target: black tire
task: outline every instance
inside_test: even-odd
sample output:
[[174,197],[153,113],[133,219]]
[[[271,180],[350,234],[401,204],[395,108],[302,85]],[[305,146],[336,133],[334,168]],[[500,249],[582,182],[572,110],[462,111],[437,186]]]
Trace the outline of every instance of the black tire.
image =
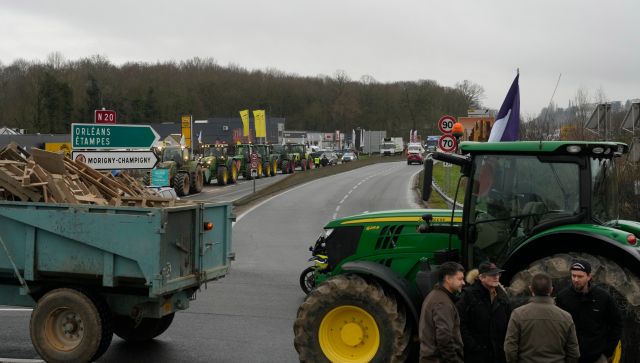
[[640,347],[637,343],[640,330],[640,278],[629,270],[606,258],[589,254],[572,252],[565,254],[558,254],[537,260],[530,264],[528,268],[522,270],[515,274],[507,290],[510,294],[513,306],[520,306],[528,301],[528,286],[532,276],[538,272],[545,272],[552,277],[555,294],[571,284],[569,268],[573,259],[578,258],[587,260],[592,266],[592,282],[608,291],[615,298],[622,313],[624,325],[622,337],[622,356],[621,363],[635,363],[640,355]]
[[169,327],[174,319],[175,313],[171,313],[161,318],[143,318],[137,326],[135,324],[135,320],[128,316],[119,315],[114,317],[114,333],[121,338],[129,342],[145,342],[153,339],[165,332]]
[[262,168],[264,178],[265,177],[270,177],[271,175],[271,167],[269,162],[265,162]]
[[301,169],[302,171],[306,171],[307,169],[307,163],[306,159],[301,159]]
[[316,270],[315,266],[310,266],[303,270],[299,278],[300,286],[303,292],[308,295],[315,287],[315,270]]
[[187,173],[178,173],[174,178],[174,191],[175,189],[177,195],[181,197],[187,195],[189,190],[190,183],[189,176]]
[[[364,337],[361,344],[365,344],[364,338],[375,333],[376,327],[379,334],[379,345],[372,355],[353,357],[360,351],[350,351],[342,358],[333,356],[334,361],[340,361],[358,359],[373,362],[404,362],[407,356],[412,325],[407,322],[405,311],[402,306],[398,304],[394,296],[386,294],[380,285],[372,279],[368,281],[357,275],[346,274],[334,277],[312,290],[298,310],[297,317],[294,324],[294,345],[298,353],[301,362],[326,362],[330,360],[322,349],[320,341],[321,329],[321,324],[325,318],[340,309],[362,309],[373,318],[375,326],[363,326]],[[343,328],[337,326],[331,328],[332,332]]]
[[189,190],[189,193],[193,194],[195,193],[199,193],[202,191],[204,184],[204,175],[202,170],[200,166],[197,166],[192,178]]
[[50,291],[40,298],[31,314],[30,327],[30,333],[33,346],[41,357],[48,362],[90,362],[102,355],[107,349],[111,342],[112,334],[109,308],[103,301],[94,298],[96,302],[86,294],[78,290],[67,288],[58,288]]
[[216,177],[218,185],[223,186],[227,184],[228,182],[229,177],[227,168],[224,166],[218,166],[217,169],[217,177]]
[[289,172],[289,162],[286,160],[285,159],[282,163],[282,167],[281,168],[282,174],[288,174]]

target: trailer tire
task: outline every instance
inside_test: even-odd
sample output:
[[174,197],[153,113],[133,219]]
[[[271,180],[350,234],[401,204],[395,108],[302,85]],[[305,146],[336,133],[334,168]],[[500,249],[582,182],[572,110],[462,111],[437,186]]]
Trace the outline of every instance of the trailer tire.
[[153,339],[165,332],[169,327],[174,319],[175,313],[171,313],[161,318],[143,318],[140,323],[136,327],[134,319],[128,316],[119,315],[114,317],[114,333],[127,342],[145,342]]
[[102,302],[97,303],[84,293],[78,290],[67,288],[59,288],[50,291],[40,298],[31,314],[30,327],[30,333],[33,346],[41,357],[48,362],[90,362],[104,353],[110,344],[112,333],[108,307]]
[[[402,305],[398,304],[394,296],[385,292],[375,280],[366,280],[358,275],[347,274],[334,277],[312,290],[298,310],[297,317],[294,324],[294,344],[301,362],[319,362],[340,361],[363,362],[403,362],[406,357],[411,333],[411,325],[407,322],[405,310]],[[351,334],[334,333],[348,328]]]
[[537,260],[513,276],[508,289],[514,307],[526,303],[529,295],[528,290],[529,282],[532,276],[539,272],[546,272],[553,280],[554,291],[558,292],[571,284],[569,268],[572,260],[577,258],[587,260],[592,266],[592,283],[608,291],[616,301],[623,317],[624,324],[622,336],[622,359],[611,361],[615,363],[624,362],[634,363],[640,354],[640,348],[637,344],[640,328],[640,277],[627,269],[622,267],[610,259],[585,253],[570,252],[565,254],[557,254]]
[[174,178],[174,191],[175,189],[177,195],[181,197],[187,195],[189,188],[190,185],[189,176],[187,173],[184,173],[180,172],[182,173],[177,173],[175,177]]

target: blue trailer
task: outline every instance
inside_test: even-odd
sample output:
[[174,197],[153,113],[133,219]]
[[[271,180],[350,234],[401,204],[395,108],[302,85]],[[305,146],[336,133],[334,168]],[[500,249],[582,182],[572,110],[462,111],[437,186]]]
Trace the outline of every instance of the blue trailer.
[[30,333],[33,345],[42,358],[49,362],[90,362],[101,356],[109,347],[113,333],[128,341],[146,341],[160,335],[169,327],[177,310],[187,309],[196,292],[202,285],[225,276],[234,257],[231,246],[232,207],[228,204],[194,203],[179,203],[172,207],[121,207],[0,201],[0,305],[33,307],[30,324]]

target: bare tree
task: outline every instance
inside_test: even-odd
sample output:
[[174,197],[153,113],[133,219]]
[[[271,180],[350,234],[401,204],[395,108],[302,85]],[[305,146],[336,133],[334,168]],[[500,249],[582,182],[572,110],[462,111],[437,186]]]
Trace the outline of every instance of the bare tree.
[[481,106],[481,100],[485,98],[484,92],[484,88],[480,85],[472,82],[468,80],[464,80],[464,81],[456,83],[455,88],[462,92],[467,102],[467,109],[472,107],[476,108]]

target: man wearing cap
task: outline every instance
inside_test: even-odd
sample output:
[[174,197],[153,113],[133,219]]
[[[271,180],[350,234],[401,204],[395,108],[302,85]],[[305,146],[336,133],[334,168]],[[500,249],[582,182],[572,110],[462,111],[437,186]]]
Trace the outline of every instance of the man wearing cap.
[[503,345],[511,310],[508,297],[501,285],[499,280],[503,270],[499,268],[493,263],[487,262],[480,264],[478,278],[469,288],[465,289],[457,305],[461,323],[461,331],[464,347],[465,362],[474,363],[501,363],[506,362]]
[[589,363],[598,362],[606,362],[608,357],[612,355],[621,336],[622,330],[622,321],[619,309],[615,301],[607,291],[591,284],[592,276],[592,268],[589,261],[579,259],[572,261],[570,269],[571,277],[571,286],[558,293],[556,302],[559,307],[570,313],[575,323],[581,356],[579,362]]

